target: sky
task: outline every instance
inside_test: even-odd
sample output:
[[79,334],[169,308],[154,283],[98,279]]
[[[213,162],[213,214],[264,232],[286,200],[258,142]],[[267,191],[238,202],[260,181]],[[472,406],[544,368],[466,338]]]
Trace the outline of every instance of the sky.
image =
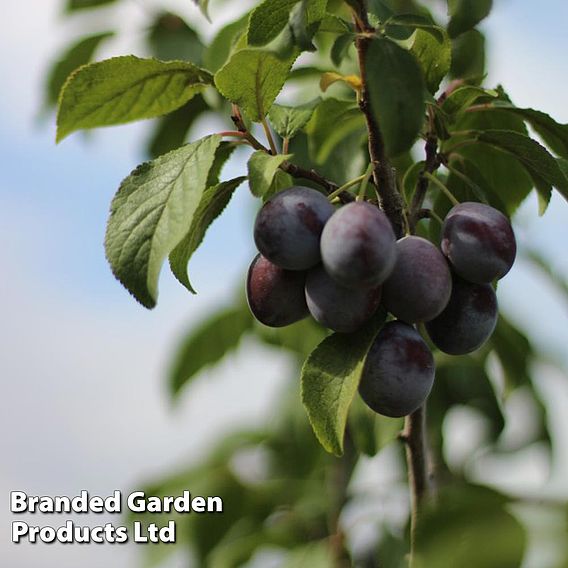
[[[76,23],[63,19],[59,0],[35,0],[30,11],[30,3],[10,2],[0,36],[0,231],[3,277],[0,281],[0,354],[0,416],[1,494],[20,488],[33,495],[76,494],[82,489],[106,496],[116,489],[129,489],[202,456],[212,441],[241,423],[256,424],[267,418],[291,366],[284,356],[250,343],[216,368],[203,374],[173,408],[164,381],[165,368],[181,335],[219,306],[230,303],[253,251],[250,227],[252,204],[244,185],[223,217],[208,232],[206,241],[190,264],[198,295],[191,296],[164,270],[161,278],[159,307],[150,312],[140,307],[114,279],[107,265],[102,244],[109,203],[122,178],[142,160],[140,140],[148,134],[146,123],[101,130],[88,137],[76,135],[55,146],[53,116],[38,121],[43,75],[53,55],[79,32]],[[565,99],[568,77],[566,22],[568,6],[560,0],[549,0],[546,10],[536,10],[530,0],[496,0],[495,12],[483,26],[488,35],[492,59],[489,80],[499,77],[517,105],[536,107],[568,123]],[[568,335],[566,303],[547,282],[521,261],[499,287],[498,297],[507,315],[530,330],[532,339],[553,357],[568,364],[565,348]],[[139,552],[132,547],[12,546],[9,541],[9,515],[5,496],[0,514],[0,556],[12,568],[138,566]],[[566,203],[555,194],[546,216],[538,218],[535,200],[529,200],[514,219],[524,242],[540,250],[560,273],[568,275]],[[532,449],[512,468],[488,457],[478,460],[479,474],[498,480],[508,477],[512,488],[540,488],[548,476],[538,449]],[[543,366],[539,386],[554,409],[554,432],[568,431],[568,421],[560,409],[568,404],[568,383],[560,373]],[[117,17],[126,31],[139,28],[147,13],[144,7],[159,4],[150,0],[127,1]],[[560,491],[568,469],[568,442],[562,444],[550,488]],[[163,4],[177,8],[208,35],[207,24],[188,2],[172,0]],[[138,53],[137,38],[112,45],[112,53]],[[220,10],[219,24],[230,16],[225,10]],[[101,11],[100,29],[110,12]],[[459,440],[452,451],[459,461]]]

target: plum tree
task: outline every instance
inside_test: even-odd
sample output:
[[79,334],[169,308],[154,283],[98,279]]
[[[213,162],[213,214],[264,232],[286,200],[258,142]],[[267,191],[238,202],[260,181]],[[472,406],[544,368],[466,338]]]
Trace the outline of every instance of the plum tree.
[[310,270],[307,275],[305,292],[308,308],[314,319],[324,326],[336,331],[346,333],[355,331],[374,314],[380,304],[381,294],[381,287],[369,289],[352,289],[341,285],[330,276],[321,265]]
[[485,204],[473,202],[464,202],[453,207],[448,214],[443,224],[441,247],[443,252],[449,259],[456,272],[468,281],[478,283],[488,283],[496,279],[502,278],[512,267],[516,254],[516,242],[511,225],[506,217],[499,211]]
[[391,321],[383,327],[372,344],[366,358],[359,386],[359,393],[366,404],[374,411],[385,416],[398,417],[410,414],[423,404],[433,385],[435,370],[433,355],[419,333],[410,325],[400,321]]
[[252,313],[257,320],[270,327],[281,327],[289,325],[304,318],[309,315],[304,292],[305,280],[306,276],[305,272],[285,270],[277,266],[259,254],[253,260],[248,271],[246,286],[246,292],[248,304]]
[[437,316],[446,306],[449,300],[451,291],[451,275],[446,260],[438,248],[424,238],[413,236],[408,236],[396,241],[396,261],[392,272],[383,285],[383,303],[386,309],[399,319],[409,323],[422,322],[430,320]]
[[323,263],[328,273],[338,282],[345,286],[373,288],[382,283],[390,274],[396,258],[395,237],[392,227],[387,217],[381,210],[367,202],[355,202],[346,205],[336,211],[326,224],[321,237],[321,253]]
[[320,237],[326,221],[331,217],[335,209],[324,195],[313,189],[300,186],[294,186],[276,194],[263,205],[257,216],[254,229],[254,239],[259,252],[273,263],[283,268],[291,270],[304,270],[312,267],[320,262]]
[[452,284],[452,291],[449,302],[440,315],[425,324],[428,333],[433,343],[441,350],[448,354],[459,355],[469,353],[479,348],[491,335],[496,325],[498,313],[496,296],[491,284],[479,284],[469,282],[454,274]]

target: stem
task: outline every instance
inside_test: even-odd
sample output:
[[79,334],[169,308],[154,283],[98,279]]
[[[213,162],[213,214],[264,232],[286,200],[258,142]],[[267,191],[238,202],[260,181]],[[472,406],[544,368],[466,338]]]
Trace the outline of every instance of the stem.
[[406,445],[406,451],[407,461],[409,468],[409,480],[411,492],[411,528],[410,532],[411,540],[410,567],[411,568],[413,564],[416,535],[417,523],[420,512],[420,506],[429,493],[429,481],[427,469],[427,452],[425,440],[426,436],[425,409],[425,404],[412,414],[406,417],[405,422],[405,428],[401,437]]
[[436,177],[430,173],[426,172],[424,176],[433,183],[443,192],[453,205],[458,205],[460,203],[445,185]]
[[282,143],[282,153],[284,154],[288,154],[289,152],[289,147],[290,139],[286,137],[284,137]]
[[388,160],[381,131],[371,110],[367,92],[367,80],[366,57],[375,30],[370,24],[368,19],[366,1],[360,0],[358,9],[354,12],[354,21],[358,34],[355,39],[362,85],[359,100],[359,106],[365,117],[369,139],[369,153],[373,167],[373,176],[379,199],[380,206],[384,210],[392,225],[397,237],[401,237],[403,233],[403,206],[402,199],[397,189],[393,170]]
[[357,177],[347,182],[328,195],[328,199],[331,201],[338,196],[344,191],[362,181],[367,177],[367,173]]
[[270,127],[266,119],[267,118],[262,118],[261,123],[263,127],[265,135],[269,144],[270,149],[272,154],[275,155],[278,153],[274,139],[271,132]]
[[365,197],[366,192],[369,180],[373,171],[373,167],[370,163],[365,173],[362,180],[358,194],[356,200],[359,201],[363,201]]
[[240,131],[223,131],[218,133],[220,136],[227,137],[235,137],[244,138],[246,137],[245,133],[244,133]]

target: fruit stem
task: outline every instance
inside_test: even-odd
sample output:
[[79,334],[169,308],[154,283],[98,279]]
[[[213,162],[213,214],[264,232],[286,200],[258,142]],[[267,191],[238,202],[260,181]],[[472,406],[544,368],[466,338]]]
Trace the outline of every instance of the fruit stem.
[[343,192],[349,188],[364,180],[367,176],[367,173],[357,177],[347,182],[328,195],[328,199],[331,201],[338,196]]
[[367,52],[376,30],[370,25],[367,10],[367,1],[359,0],[357,7],[353,6],[353,16],[355,28],[358,33],[355,38],[361,82],[361,92],[358,102],[367,124],[369,153],[373,170],[373,176],[379,199],[380,205],[391,222],[396,236],[400,238],[404,234],[403,209],[403,202],[400,194],[397,189],[394,171],[387,157],[381,130],[371,110],[367,92],[367,77],[366,60]]
[[373,167],[372,163],[370,163],[364,175],[356,200],[359,201],[363,201],[365,196],[369,180],[373,172]]
[[238,131],[223,131],[218,133],[220,136],[225,137],[233,137],[246,138],[246,134],[242,132]]
[[411,545],[409,568],[412,568],[415,557],[416,534],[421,505],[429,492],[429,479],[427,467],[425,404],[413,413],[405,418],[405,427],[401,437],[406,445],[406,454],[408,466],[408,472],[411,495],[410,541]]
[[272,155],[276,155],[278,152],[269,124],[264,116],[261,121],[262,126],[270,148]]
[[424,172],[424,176],[433,183],[443,192],[453,205],[459,205],[459,202],[447,187],[435,176],[428,172]]
[[289,146],[290,140],[288,137],[284,137],[282,143],[282,153],[284,154],[288,154],[289,152]]

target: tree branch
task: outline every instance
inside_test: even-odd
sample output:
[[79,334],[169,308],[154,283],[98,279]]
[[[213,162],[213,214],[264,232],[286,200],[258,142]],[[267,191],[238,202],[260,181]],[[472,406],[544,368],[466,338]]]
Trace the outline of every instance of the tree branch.
[[373,167],[373,177],[379,198],[380,205],[391,222],[397,238],[402,237],[404,233],[403,208],[402,199],[397,189],[394,172],[387,157],[381,130],[375,119],[371,110],[367,94],[367,80],[366,57],[368,48],[375,30],[368,21],[366,2],[362,0],[358,3],[359,7],[354,13],[354,23],[359,34],[355,41],[362,85],[359,101],[359,105],[367,123],[369,153]]

